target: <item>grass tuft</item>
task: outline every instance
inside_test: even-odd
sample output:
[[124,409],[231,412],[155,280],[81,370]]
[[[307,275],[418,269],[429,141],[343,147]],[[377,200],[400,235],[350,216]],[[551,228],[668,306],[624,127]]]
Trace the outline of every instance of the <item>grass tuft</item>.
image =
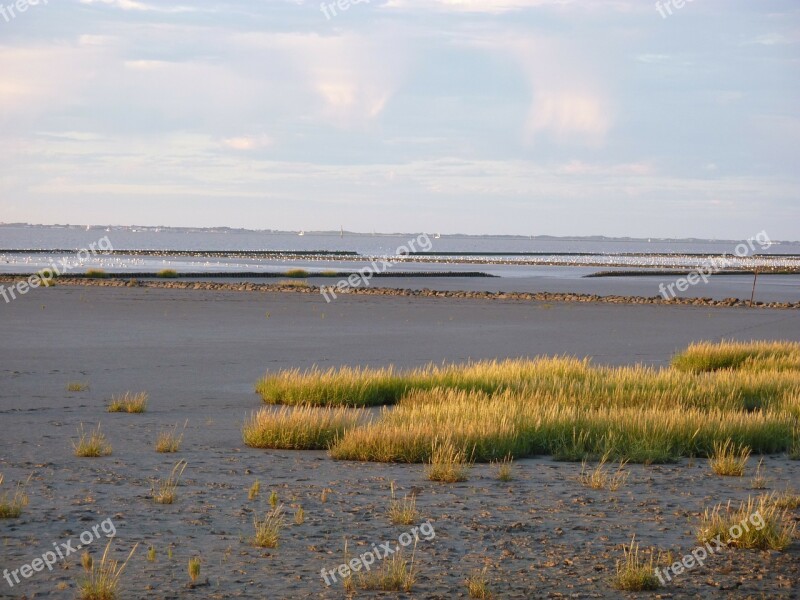
[[78,433],[79,437],[77,442],[73,441],[74,453],[76,457],[84,457],[95,458],[107,456],[112,454],[112,447],[102,432],[99,423],[96,429],[90,432],[86,432],[81,422]]
[[89,384],[82,382],[69,382],[66,387],[67,392],[83,392],[89,390]]
[[489,588],[489,583],[487,575],[487,569],[485,568],[482,570],[475,570],[466,581],[469,597],[478,600],[491,600],[493,597]]
[[796,529],[796,523],[792,522],[786,509],[779,507],[772,493],[755,498],[750,497],[737,508],[732,508],[730,502],[726,505],[719,504],[712,509],[706,509],[697,533],[698,540],[702,543],[710,542],[718,537],[726,545],[743,549],[753,549],[783,551],[791,545]]
[[177,495],[177,489],[180,479],[188,465],[187,461],[181,460],[176,463],[171,472],[169,478],[165,479],[159,479],[154,482],[152,486],[151,491],[154,501],[159,504],[173,504]]
[[188,572],[190,579],[194,584],[200,576],[201,572],[201,559],[198,557],[192,557],[188,563]]
[[597,490],[603,490],[616,491],[622,487],[626,482],[630,473],[624,470],[627,461],[621,461],[618,468],[614,471],[609,470],[607,466],[610,457],[610,453],[606,453],[601,459],[596,467],[591,471],[587,471],[587,461],[583,462],[581,472],[579,476],[580,483],[586,487]]
[[464,451],[456,447],[453,441],[448,439],[440,441],[437,437],[432,444],[430,461],[427,466],[427,476],[429,480],[448,483],[452,483],[466,481],[472,462]]
[[[0,519],[15,519],[20,517],[24,509],[29,503],[29,498],[25,490],[32,476],[31,474],[26,484],[18,483],[12,496],[7,492],[0,493]],[[5,478],[0,473],[0,485],[1,487]]]
[[126,413],[133,414],[146,412],[149,397],[148,393],[144,392],[135,393],[131,392],[127,392],[121,395],[113,395],[106,411],[112,413]]
[[698,373],[728,369],[735,370],[800,370],[800,343],[784,341],[763,341],[741,342],[724,341],[719,343],[702,342],[690,345],[688,349],[675,356],[672,361],[672,367],[678,370]]
[[128,563],[139,545],[134,546],[127,558],[122,564],[109,558],[109,551],[112,541],[109,541],[100,561],[91,561],[91,565],[86,574],[78,583],[78,587],[80,600],[116,600],[119,596],[119,586],[122,575]]
[[721,476],[725,476],[742,477],[745,472],[747,463],[751,453],[750,448],[743,446],[737,447],[730,438],[722,442],[715,442],[712,456],[709,459],[711,467],[714,473]]
[[86,271],[85,276],[86,278],[99,279],[103,279],[108,277],[108,274],[104,270],[98,269],[90,269]]
[[497,470],[497,480],[504,482],[509,482],[514,479],[513,470],[513,458],[510,456],[505,456],[502,460],[493,462],[495,463]]
[[177,423],[174,427],[165,429],[160,431],[157,436],[155,447],[156,452],[161,453],[175,453],[179,452],[183,439],[184,432],[188,423],[188,419],[184,425],[184,429],[179,433]]
[[645,591],[653,591],[659,589],[661,584],[655,572],[656,559],[654,548],[647,551],[642,551],[634,536],[629,546],[623,545],[624,559],[617,562],[616,574],[612,581],[615,588],[619,590],[636,592]]
[[400,499],[396,498],[395,487],[395,483],[391,482],[391,498],[388,512],[391,522],[396,525],[410,525],[416,523],[419,517],[419,513],[416,507],[416,495],[407,495]]
[[178,278],[179,276],[178,271],[171,269],[165,269],[160,271],[155,275],[159,278]]
[[292,269],[286,272],[284,276],[291,278],[298,278],[300,279],[309,277],[309,272],[305,270],[297,268],[299,269]]
[[280,534],[285,525],[285,521],[283,511],[283,505],[274,508],[261,519],[257,514],[254,518],[254,525],[255,533],[253,542],[256,547],[273,549],[277,548],[279,544]]

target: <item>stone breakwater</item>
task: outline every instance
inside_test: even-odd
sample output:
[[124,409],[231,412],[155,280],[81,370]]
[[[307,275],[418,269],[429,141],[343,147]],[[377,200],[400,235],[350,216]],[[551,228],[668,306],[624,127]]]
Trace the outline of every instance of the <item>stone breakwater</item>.
[[[749,301],[733,298],[717,300],[710,298],[673,298],[612,295],[603,296],[592,294],[545,292],[534,292],[439,291],[427,289],[418,290],[370,287],[349,289],[341,294],[430,298],[444,298],[546,302],[587,303],[721,307],[749,307]],[[305,285],[300,281],[273,283],[236,283],[198,282],[174,280],[141,280],[122,278],[91,279],[78,277],[60,277],[50,285],[59,286],[127,287],[240,292],[276,292],[320,295],[320,287],[311,285]],[[785,309],[800,309],[800,302],[754,302],[752,308]],[[0,276],[0,283],[11,284],[24,279],[16,277]]]

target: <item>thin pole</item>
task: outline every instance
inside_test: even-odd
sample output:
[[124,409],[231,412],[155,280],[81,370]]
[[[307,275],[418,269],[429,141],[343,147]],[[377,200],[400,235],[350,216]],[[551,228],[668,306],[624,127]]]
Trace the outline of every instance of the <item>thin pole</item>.
[[756,285],[758,274],[758,269],[756,266],[754,273],[754,280],[749,307],[751,308],[753,304],[756,287]]

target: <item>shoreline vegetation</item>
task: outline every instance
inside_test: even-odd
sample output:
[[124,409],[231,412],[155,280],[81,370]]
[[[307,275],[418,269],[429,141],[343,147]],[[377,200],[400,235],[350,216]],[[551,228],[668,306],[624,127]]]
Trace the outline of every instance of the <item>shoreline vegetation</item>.
[[[594,294],[547,292],[506,292],[433,290],[425,288],[420,290],[397,288],[368,287],[364,288],[347,288],[341,295],[369,295],[432,298],[530,301],[536,302],[593,303],[719,307],[750,307],[749,301],[737,298],[724,299],[681,297],[666,299],[659,295],[650,297],[638,296],[612,295],[603,296]],[[308,294],[320,294],[320,287],[310,284],[306,286],[290,285],[284,282],[272,283],[228,283],[201,281],[185,281],[155,277],[151,280],[133,279],[129,273],[122,276],[108,274],[107,278],[84,278],[72,276],[61,276],[51,280],[50,285],[151,288],[238,292],[288,292]],[[755,301],[751,308],[784,309],[800,309],[800,302],[767,302]],[[0,282],[13,284],[24,279],[19,276],[0,275]],[[331,274],[325,273],[319,277],[334,278]],[[276,277],[286,277],[286,273],[278,273]],[[435,277],[445,276],[436,272]],[[465,276],[461,273],[452,276]],[[419,273],[412,276],[419,277]]]
[[[266,404],[284,404],[275,417],[275,408],[267,406],[245,426],[245,443],[252,446],[291,449],[319,449],[324,439],[333,459],[393,463],[429,463],[438,444],[445,443],[477,463],[546,455],[564,461],[610,460],[646,464],[675,462],[682,458],[711,457],[720,444],[734,444],[755,454],[792,453],[800,441],[800,342],[695,344],[675,356],[670,367],[660,369],[643,366],[609,367],[592,365],[588,359],[561,357],[475,362],[459,365],[432,365],[403,372],[392,367],[292,370],[266,375],[255,387]],[[364,407],[382,407],[365,418]]]

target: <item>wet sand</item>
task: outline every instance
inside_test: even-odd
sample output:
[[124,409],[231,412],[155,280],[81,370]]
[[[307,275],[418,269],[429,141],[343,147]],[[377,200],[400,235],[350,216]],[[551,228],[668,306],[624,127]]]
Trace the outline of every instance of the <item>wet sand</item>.
[[[748,497],[751,479],[713,477],[705,461],[650,467],[633,465],[629,483],[616,493],[587,490],[576,481],[581,466],[542,458],[519,461],[514,482],[499,483],[489,465],[477,465],[468,482],[448,486],[427,481],[420,466],[333,462],[322,452],[261,451],[243,447],[240,430],[246,416],[261,405],[252,385],[267,370],[316,365],[419,365],[433,361],[563,354],[592,357],[598,364],[666,364],[673,352],[698,339],[800,339],[800,315],[795,311],[599,304],[539,303],[399,297],[347,296],[327,305],[319,295],[65,286],[38,290],[0,309],[0,471],[8,484],[29,477],[30,504],[20,520],[0,521],[0,569],[16,569],[108,517],[115,521],[119,555],[138,541],[141,545],[123,578],[123,598],[343,598],[341,587],[326,588],[319,572],[343,563],[344,537],[361,553],[410,529],[390,524],[386,515],[392,479],[401,493],[417,491],[422,519],[431,519],[437,538],[417,546],[418,580],[410,594],[358,592],[358,598],[467,598],[464,581],[473,569],[486,567],[496,598],[632,598],[608,585],[622,544],[636,539],[682,555],[694,549],[693,529],[706,506]],[[800,549],[797,542],[785,554],[729,550],[660,590],[661,598],[797,598],[800,587]],[[1,598],[74,598],[80,558],[71,557],[69,567],[36,574],[13,590],[0,578]],[[278,550],[259,550],[249,544],[254,509],[264,513],[271,490],[276,490],[290,515]],[[70,444],[81,422],[91,427],[99,422],[115,449],[112,456],[100,459],[75,459]],[[190,463],[175,505],[155,505],[149,497],[151,479],[167,474],[178,457]],[[148,390],[151,404],[144,415],[110,415],[103,410],[111,393]],[[770,488],[800,487],[800,464],[775,455],[763,464]],[[158,429],[189,420],[181,453],[158,455],[152,448]],[[188,590],[187,560],[201,555],[204,586]],[[89,381],[90,390],[78,394],[64,391],[69,381]],[[260,499],[248,502],[247,490],[257,478],[263,486]],[[295,525],[291,517],[299,504],[306,510],[305,524]],[[156,562],[146,561],[147,546],[156,547]],[[92,552],[102,551],[105,541],[93,544]]]

